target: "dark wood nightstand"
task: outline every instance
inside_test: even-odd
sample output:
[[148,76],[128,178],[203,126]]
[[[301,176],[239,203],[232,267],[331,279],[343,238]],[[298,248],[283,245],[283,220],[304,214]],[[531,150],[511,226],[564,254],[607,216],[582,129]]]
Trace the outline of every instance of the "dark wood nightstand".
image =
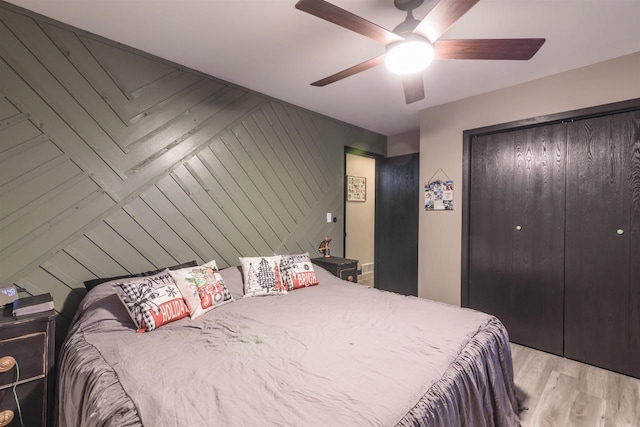
[[[20,427],[20,419],[12,387],[17,384],[16,390],[22,413],[23,422],[25,427],[45,427],[52,424],[53,404],[55,377],[54,364],[55,344],[54,333],[55,311],[49,311],[32,315],[19,320],[14,319],[12,315],[12,309],[9,305],[3,309],[0,321],[0,426]],[[2,424],[2,418],[7,419],[13,414],[13,422]],[[19,378],[16,382],[17,367],[19,367]]]
[[332,257],[321,257],[310,259],[313,263],[324,268],[341,279],[357,283],[357,270],[358,260],[349,259],[331,256]]

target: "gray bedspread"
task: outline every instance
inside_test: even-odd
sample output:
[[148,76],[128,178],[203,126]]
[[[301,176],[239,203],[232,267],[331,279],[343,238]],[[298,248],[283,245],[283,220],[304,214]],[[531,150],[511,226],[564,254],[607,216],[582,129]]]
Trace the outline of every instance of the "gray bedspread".
[[407,297],[345,282],[316,267],[320,284],[283,295],[242,299],[241,275],[235,267],[221,272],[236,301],[213,310],[194,320],[185,318],[140,335],[109,285],[100,285],[91,291],[82,302],[59,358],[59,426],[315,426],[519,426],[510,353],[506,331],[500,322],[489,315],[413,297]]

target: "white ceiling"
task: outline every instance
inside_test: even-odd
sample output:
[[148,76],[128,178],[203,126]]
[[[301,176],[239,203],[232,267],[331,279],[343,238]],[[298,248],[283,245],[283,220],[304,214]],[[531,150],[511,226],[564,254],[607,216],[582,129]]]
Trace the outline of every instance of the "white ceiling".
[[[531,61],[435,61],[424,73],[425,99],[410,105],[405,104],[400,78],[379,66],[323,88],[311,87],[309,83],[383,53],[384,47],[369,39],[295,9],[296,0],[8,0],[14,4],[88,31],[184,65],[241,86],[385,135],[391,135],[419,129],[419,112],[426,108],[640,51],[640,0],[482,0],[444,34],[443,39],[543,37],[548,40]],[[404,14],[394,8],[392,0],[329,0],[335,4],[390,30],[404,19]],[[427,0],[415,13],[416,18],[422,19],[437,0]]]

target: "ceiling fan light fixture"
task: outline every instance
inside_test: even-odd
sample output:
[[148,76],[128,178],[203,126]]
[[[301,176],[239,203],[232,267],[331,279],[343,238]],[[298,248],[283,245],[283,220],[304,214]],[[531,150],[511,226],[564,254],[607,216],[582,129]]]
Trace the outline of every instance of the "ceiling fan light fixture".
[[398,74],[412,74],[423,70],[429,66],[434,58],[434,51],[433,47],[425,38],[419,37],[411,37],[413,38],[390,44],[387,49],[385,59],[385,66],[392,72]]

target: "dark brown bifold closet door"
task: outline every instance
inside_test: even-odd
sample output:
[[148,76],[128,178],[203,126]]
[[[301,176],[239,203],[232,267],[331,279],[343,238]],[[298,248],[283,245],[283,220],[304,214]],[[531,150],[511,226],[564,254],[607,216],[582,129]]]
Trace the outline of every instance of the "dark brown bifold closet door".
[[469,306],[495,315],[505,324],[512,341],[557,354],[563,354],[563,276],[566,125],[559,124],[476,137],[471,144],[471,166],[469,237]]
[[630,255],[630,306],[631,312],[630,329],[630,368],[629,373],[640,379],[640,111],[636,111],[631,117],[630,124],[631,140],[630,159],[630,186],[631,198],[629,235]]
[[640,111],[636,111],[631,117],[630,124],[631,140],[630,159],[630,186],[631,198],[629,235],[630,257],[630,308],[631,312],[630,327],[630,368],[629,373],[640,379]]
[[638,375],[640,360],[638,338],[638,314],[640,277],[638,272],[640,231],[640,112],[636,111],[571,122],[568,129],[566,249],[565,306],[565,356],[616,371]]

